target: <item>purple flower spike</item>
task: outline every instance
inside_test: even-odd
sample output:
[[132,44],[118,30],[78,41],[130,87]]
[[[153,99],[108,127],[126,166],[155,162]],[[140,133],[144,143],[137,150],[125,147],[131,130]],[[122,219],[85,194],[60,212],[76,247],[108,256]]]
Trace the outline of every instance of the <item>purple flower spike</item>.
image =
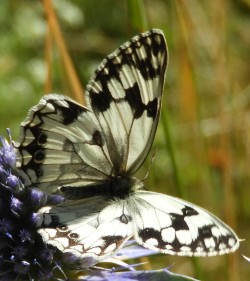
[[1,162],[2,158],[1,151],[0,152],[0,184],[5,184],[7,180],[8,176],[8,174],[6,170],[1,163],[2,161]]
[[38,189],[34,188],[29,190],[30,204],[34,207],[38,209],[42,207],[46,204],[47,200],[47,195],[45,193]]
[[25,210],[25,206],[24,206],[23,202],[22,202],[18,199],[14,197],[12,197],[11,200],[10,207],[13,214],[17,216],[22,216],[20,215],[24,214]]
[[41,214],[36,213],[32,213],[29,219],[28,219],[31,224],[32,225],[36,226],[40,224],[39,223],[41,220]]
[[7,132],[9,136],[10,144],[4,137],[0,136],[0,142],[2,145],[0,152],[1,157],[0,158],[0,164],[2,164],[4,166],[8,167],[8,166],[13,168],[15,167],[16,157],[14,148],[11,137],[9,128],[8,130],[7,128]]
[[54,194],[53,195],[49,195],[48,197],[48,201],[47,204],[50,205],[57,205],[65,201],[65,199],[62,195]]
[[25,229],[24,229],[20,231],[20,238],[22,243],[27,242],[31,242],[33,243],[32,233],[29,231]]
[[16,188],[19,184],[20,182],[18,178],[17,177],[17,176],[11,174],[7,177],[6,181],[6,185],[7,185],[12,188]]

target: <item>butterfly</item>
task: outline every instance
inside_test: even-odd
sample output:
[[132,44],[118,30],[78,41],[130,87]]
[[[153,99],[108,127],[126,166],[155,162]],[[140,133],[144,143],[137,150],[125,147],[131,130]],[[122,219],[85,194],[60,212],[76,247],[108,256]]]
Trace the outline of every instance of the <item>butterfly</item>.
[[231,228],[209,212],[193,204],[174,197],[146,190],[143,181],[133,176],[143,163],[148,154],[153,142],[159,119],[163,89],[168,60],[168,53],[164,33],[156,28],[134,37],[105,58],[97,69],[86,90],[86,107],[63,95],[51,94],[43,97],[37,105],[31,108],[26,119],[21,125],[20,142],[17,146],[17,165],[27,186],[35,186],[48,193],[61,193],[68,199],[59,206],[47,206],[40,210],[41,219],[39,232],[45,242],[52,245],[61,251],[77,257],[77,261],[81,267],[91,266],[113,255],[131,238],[144,247],[164,253],[183,256],[212,256],[235,251],[239,245],[239,239]]

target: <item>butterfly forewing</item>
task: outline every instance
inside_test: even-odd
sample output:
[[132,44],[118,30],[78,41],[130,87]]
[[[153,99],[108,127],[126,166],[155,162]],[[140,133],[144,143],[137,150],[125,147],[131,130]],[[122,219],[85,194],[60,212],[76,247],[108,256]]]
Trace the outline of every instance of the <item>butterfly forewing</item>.
[[112,162],[117,173],[134,173],[144,161],[151,147],[157,126],[160,112],[162,94],[167,63],[167,49],[164,36],[160,30],[153,30],[152,31],[138,35],[123,45],[117,50],[106,58],[96,71],[95,75],[87,87],[87,100],[95,114],[104,132]]
[[70,99],[60,95],[48,95],[41,99],[38,105],[31,109],[26,119],[22,124],[21,131],[21,140],[17,152],[17,164],[21,169],[21,174],[25,180],[26,185],[36,185],[48,193],[52,193],[57,190],[60,186],[74,183],[74,185],[86,185],[101,182],[107,179],[112,172],[113,167],[107,150],[107,146],[103,137],[103,133],[94,115],[91,111]]

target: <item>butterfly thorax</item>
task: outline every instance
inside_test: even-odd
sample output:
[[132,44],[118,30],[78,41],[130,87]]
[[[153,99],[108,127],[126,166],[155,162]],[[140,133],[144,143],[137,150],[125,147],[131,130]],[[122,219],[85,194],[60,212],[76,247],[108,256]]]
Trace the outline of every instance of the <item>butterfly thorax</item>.
[[143,182],[138,179],[134,177],[130,177],[126,175],[121,175],[117,176],[114,176],[104,182],[92,185],[82,186],[78,187],[67,185],[69,186],[63,186],[60,188],[60,192],[69,199],[78,199],[87,198],[95,196],[103,196],[109,199],[124,199],[132,195],[135,191],[143,188]]
[[134,177],[129,177],[125,175],[121,175],[123,176],[117,176],[112,178],[112,179],[108,184],[107,191],[106,189],[105,195],[111,198],[115,198],[124,199],[133,194],[136,190],[144,188],[143,187],[143,183],[138,179]]

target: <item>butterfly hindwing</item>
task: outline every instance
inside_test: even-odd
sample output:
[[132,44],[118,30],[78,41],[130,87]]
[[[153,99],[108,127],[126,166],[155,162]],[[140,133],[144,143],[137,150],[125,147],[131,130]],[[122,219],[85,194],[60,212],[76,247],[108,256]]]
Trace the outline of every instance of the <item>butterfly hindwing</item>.
[[133,221],[135,229],[134,237],[137,242],[147,248],[160,251],[167,254],[173,254],[185,256],[211,256],[233,252],[239,247],[239,241],[237,236],[232,229],[216,217],[207,211],[193,204],[177,198],[153,192],[145,191],[138,191],[134,198],[134,203],[131,199],[130,205],[137,206],[137,210],[133,212]]
[[64,205],[51,208],[47,207],[40,210],[41,224],[39,232],[42,236],[45,242],[55,247],[62,252],[74,255],[77,259],[79,267],[88,267],[114,255],[115,252],[122,247],[125,242],[133,235],[132,226],[132,219],[124,205],[119,202],[115,202],[111,203],[101,197],[92,197],[90,198],[73,202]]
[[193,204],[177,198],[153,192],[145,191],[138,191],[135,195],[127,199],[116,201],[108,201],[103,199],[103,197],[94,197],[77,201],[67,202],[61,206],[50,208],[46,211],[46,207],[40,210],[42,228],[38,231],[42,236],[44,241],[54,246],[64,253],[70,253],[76,256],[83,267],[89,267],[114,255],[124,244],[129,239],[133,237],[138,243],[146,248],[168,254],[183,256],[211,256],[233,252],[239,247],[239,241],[235,233],[225,224],[216,217],[207,211]]

